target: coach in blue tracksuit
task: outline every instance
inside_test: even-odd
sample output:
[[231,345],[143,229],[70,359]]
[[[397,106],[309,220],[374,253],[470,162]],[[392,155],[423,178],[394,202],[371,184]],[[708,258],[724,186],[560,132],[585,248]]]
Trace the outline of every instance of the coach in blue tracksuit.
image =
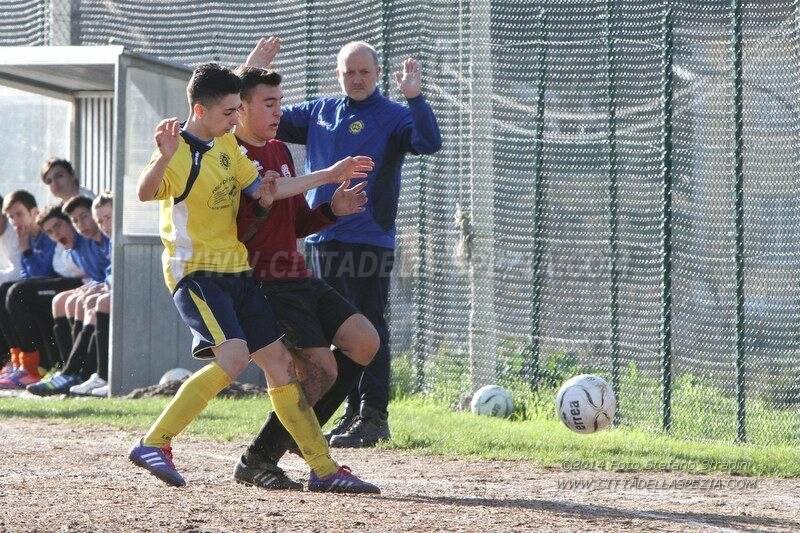
[[[368,176],[367,196],[369,200],[364,212],[338,218],[336,222],[308,238],[312,251],[311,263],[316,274],[336,289],[372,321],[380,336],[381,346],[373,361],[366,369],[348,397],[348,408],[343,419],[329,434],[333,447],[357,447],[374,445],[378,440],[389,438],[387,415],[390,373],[389,332],[384,315],[389,295],[389,275],[393,264],[401,169],[405,154],[433,154],[441,148],[441,136],[433,111],[421,93],[420,67],[417,61],[408,58],[395,77],[399,88],[407,100],[405,105],[389,100],[376,89],[380,71],[377,53],[369,44],[355,41],[344,46],[337,56],[337,77],[346,96],[322,98],[284,108],[276,137],[286,142],[306,145],[306,173],[324,168],[348,155],[371,155],[376,167]],[[355,381],[362,369],[353,367],[354,363],[337,353],[339,381],[320,402],[343,400],[334,396],[345,380]],[[330,201],[337,185],[326,185],[307,192],[307,200],[312,208]]]

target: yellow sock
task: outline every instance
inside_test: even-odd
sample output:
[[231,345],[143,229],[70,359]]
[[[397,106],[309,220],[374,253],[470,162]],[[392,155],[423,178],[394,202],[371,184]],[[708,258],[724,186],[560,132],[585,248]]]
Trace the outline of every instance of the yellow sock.
[[215,361],[195,373],[183,383],[171,401],[158,418],[143,439],[143,445],[148,446],[163,446],[169,443],[173,437],[182,431],[195,418],[205,409],[209,400],[213,399],[218,393],[232,382],[231,378]]
[[313,411],[308,405],[300,385],[294,382],[284,386],[269,389],[269,394],[276,414],[283,425],[297,443],[304,458],[310,467],[319,477],[324,478],[334,474],[339,467],[330,457],[328,445],[324,438],[317,419]]

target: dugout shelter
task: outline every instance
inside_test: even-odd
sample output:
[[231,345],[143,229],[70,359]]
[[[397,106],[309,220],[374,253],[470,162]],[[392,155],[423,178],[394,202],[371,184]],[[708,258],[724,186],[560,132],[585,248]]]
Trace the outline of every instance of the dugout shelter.
[[[185,87],[192,71],[190,67],[128,50],[122,46],[44,46],[0,47],[0,114],[5,131],[6,149],[0,152],[0,194],[20,188],[31,190],[41,205],[54,201],[39,178],[39,167],[50,156],[65,157],[73,162],[82,185],[96,191],[111,190],[115,193],[113,268],[114,273],[109,377],[112,395],[125,394],[134,388],[156,383],[166,370],[177,367],[193,370],[202,365],[189,355],[191,336],[177,314],[161,274],[161,254],[163,247],[158,236],[158,211],[156,202],[141,204],[136,195],[136,178],[153,151],[153,128],[163,118],[172,116],[185,117],[187,113]],[[254,382],[261,379],[256,369],[249,369],[241,379]]]

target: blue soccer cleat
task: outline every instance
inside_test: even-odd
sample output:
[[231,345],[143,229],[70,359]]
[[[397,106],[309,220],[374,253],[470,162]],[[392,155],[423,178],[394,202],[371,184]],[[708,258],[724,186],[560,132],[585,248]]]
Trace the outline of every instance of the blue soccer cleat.
[[187,483],[177,471],[173,463],[171,446],[158,447],[144,446],[140,440],[130,451],[128,457],[131,462],[140,467],[145,469],[159,479],[170,485],[178,487],[183,486]]
[[53,376],[48,379],[44,379],[26,386],[27,391],[38,396],[46,396],[62,394],[67,394],[72,386],[78,384],[82,381],[79,376],[57,372]]
[[329,477],[324,479],[319,478],[312,470],[309,478],[308,491],[321,492],[348,493],[362,494],[365,493],[380,494],[380,488],[375,485],[362,480],[353,474],[348,466],[339,466],[339,468],[336,473]]

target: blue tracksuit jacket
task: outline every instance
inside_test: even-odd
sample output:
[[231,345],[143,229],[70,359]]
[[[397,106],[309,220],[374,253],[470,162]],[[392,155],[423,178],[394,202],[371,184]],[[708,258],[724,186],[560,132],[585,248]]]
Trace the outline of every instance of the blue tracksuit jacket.
[[[365,212],[338,218],[336,222],[317,233],[306,238],[310,243],[318,243],[334,240],[350,243],[366,244],[393,249],[395,245],[397,205],[400,191],[401,167],[406,153],[419,154],[431,154],[440,150],[442,142],[438,124],[431,108],[422,95],[409,100],[407,106],[384,97],[377,89],[371,96],[361,102],[345,97],[326,97],[285,107],[276,138],[286,142],[306,145],[306,157],[305,172],[310,172],[325,168],[346,156],[357,155],[372,156],[376,167],[369,175],[367,189],[368,201]],[[314,208],[330,200],[338,185],[329,184],[310,191],[306,195],[309,205]]]

